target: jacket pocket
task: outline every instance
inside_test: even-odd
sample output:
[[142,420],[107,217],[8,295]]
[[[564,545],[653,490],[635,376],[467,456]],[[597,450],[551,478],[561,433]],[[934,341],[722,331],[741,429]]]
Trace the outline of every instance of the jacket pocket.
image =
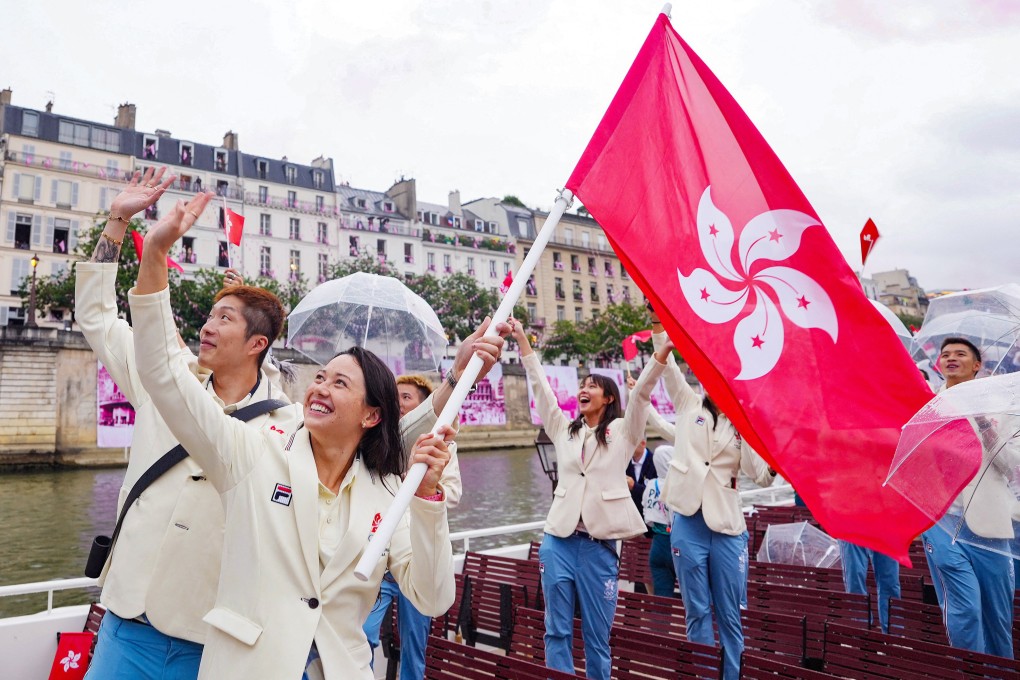
[[565,497],[566,493],[566,484],[559,484],[553,494],[554,496],[559,497]]
[[625,498],[630,499],[631,495],[629,489],[624,488],[620,489],[603,490],[602,494],[602,500],[613,500]]
[[262,626],[231,610],[223,607],[216,607],[208,612],[203,618],[205,622],[249,646],[253,646],[263,631]]
[[670,467],[674,469],[683,474],[686,474],[689,470],[689,466],[687,462],[683,460],[679,460],[675,458],[670,461]]

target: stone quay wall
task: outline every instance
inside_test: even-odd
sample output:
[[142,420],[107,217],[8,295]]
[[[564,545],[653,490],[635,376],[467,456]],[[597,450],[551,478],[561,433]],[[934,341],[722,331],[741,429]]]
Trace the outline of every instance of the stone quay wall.
[[[97,360],[80,332],[45,328],[8,327],[0,327],[0,469],[8,470],[34,467],[117,466],[126,464],[126,452],[123,448],[97,448]],[[526,379],[521,365],[503,365],[507,420],[506,426],[464,427],[457,438],[460,451],[533,446],[538,429],[530,420]],[[273,351],[279,359],[293,362],[297,378],[284,389],[292,400],[300,401],[317,368],[295,352],[277,349]]]

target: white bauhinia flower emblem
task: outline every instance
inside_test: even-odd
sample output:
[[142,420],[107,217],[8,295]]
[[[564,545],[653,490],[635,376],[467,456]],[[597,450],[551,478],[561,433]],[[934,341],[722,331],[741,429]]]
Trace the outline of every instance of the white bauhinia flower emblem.
[[694,312],[705,322],[724,325],[739,316],[749,301],[753,304],[752,311],[737,322],[733,341],[741,366],[737,380],[750,380],[762,377],[772,370],[783,352],[784,329],[779,310],[798,327],[823,329],[835,343],[838,333],[838,321],[831,299],[816,281],[799,270],[784,266],[754,267],[761,260],[784,262],[798,250],[803,232],[813,226],[820,226],[818,220],[804,213],[792,210],[772,210],[754,217],[745,225],[736,244],[732,225],[726,215],[713,204],[708,186],[698,203],[697,230],[702,252],[711,271],[696,267],[688,277],[677,271],[682,292]]
[[68,651],[67,655],[59,662],[63,667],[65,673],[69,671],[69,669],[75,669],[79,668],[79,662],[81,657],[81,653],[77,653],[73,651]]

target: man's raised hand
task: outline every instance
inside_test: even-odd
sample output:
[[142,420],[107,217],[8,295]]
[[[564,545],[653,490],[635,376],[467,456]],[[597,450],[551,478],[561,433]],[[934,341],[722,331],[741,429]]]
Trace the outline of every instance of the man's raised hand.
[[151,251],[153,257],[160,257],[165,258],[176,241],[189,231],[200,216],[214,195],[214,192],[201,192],[186,203],[181,199],[146,233],[144,241],[144,256],[148,257]]

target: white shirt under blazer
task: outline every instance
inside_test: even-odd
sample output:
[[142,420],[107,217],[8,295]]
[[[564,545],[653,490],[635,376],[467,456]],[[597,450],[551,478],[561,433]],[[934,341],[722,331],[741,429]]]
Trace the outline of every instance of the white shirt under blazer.
[[[202,619],[213,606],[222,550],[223,512],[220,497],[194,458],[190,457],[177,464],[146,489],[126,515],[118,540],[100,578],[102,603],[120,617],[130,619],[144,614],[161,633],[203,644],[209,627]],[[118,316],[115,288],[118,264],[82,262],[77,264],[75,317],[87,341],[136,412],[130,457],[117,504],[118,515],[133,484],[158,459],[179,443],[162,419],[137,375],[132,327]],[[252,419],[247,426],[258,429],[272,427],[291,435],[300,422],[300,411],[286,408]],[[269,398],[290,401],[263,370],[256,391],[227,411]],[[195,354],[175,344],[174,350],[190,368],[190,381],[199,386],[199,377],[208,383],[209,372],[199,368]],[[216,395],[207,384],[210,398]]]
[[[741,470],[760,486],[770,486],[775,478],[769,471],[767,463],[747,444],[724,414],[720,413],[713,429],[713,416],[703,405],[703,399],[690,386],[671,355],[667,362],[664,379],[676,411],[674,456],[671,461],[663,493],[667,507],[682,515],[692,516],[701,510],[705,523],[711,530],[728,535],[740,535],[747,528],[735,482]],[[657,350],[665,341],[665,333],[653,334],[653,345]]]
[[628,402],[624,417],[613,420],[606,430],[607,445],[598,444],[582,461],[585,426],[572,436],[569,432],[570,421],[560,408],[556,397],[548,383],[536,353],[532,353],[522,359],[543,426],[555,446],[559,478],[544,529],[546,533],[560,537],[570,537],[582,519],[586,531],[594,538],[611,540],[631,538],[645,533],[646,526],[632,499],[627,482],[626,469],[635,449],[643,438],[651,392],[665,366],[653,359],[644,367]]
[[[413,498],[410,512],[399,525],[388,550],[366,582],[358,580],[353,570],[372,535],[374,520],[388,509],[399,477],[375,478],[362,469],[351,486],[350,518],[344,536],[330,561],[320,570],[319,551],[318,478],[307,429],[285,436],[253,429],[225,416],[196,384],[174,349],[176,333],[167,290],[148,295],[129,295],[136,328],[136,349],[140,379],[183,444],[192,449],[211,480],[223,495],[225,514],[224,554],[215,607],[204,618],[212,627],[204,650],[199,677],[205,680],[232,678],[300,679],[313,639],[317,646],[326,679],[373,678],[369,665],[372,654],[361,627],[376,599],[383,573],[388,569],[417,609],[430,616],[440,615],[452,605],[455,594],[452,557],[445,503]],[[431,398],[403,420],[405,441],[430,428],[435,420]]]

